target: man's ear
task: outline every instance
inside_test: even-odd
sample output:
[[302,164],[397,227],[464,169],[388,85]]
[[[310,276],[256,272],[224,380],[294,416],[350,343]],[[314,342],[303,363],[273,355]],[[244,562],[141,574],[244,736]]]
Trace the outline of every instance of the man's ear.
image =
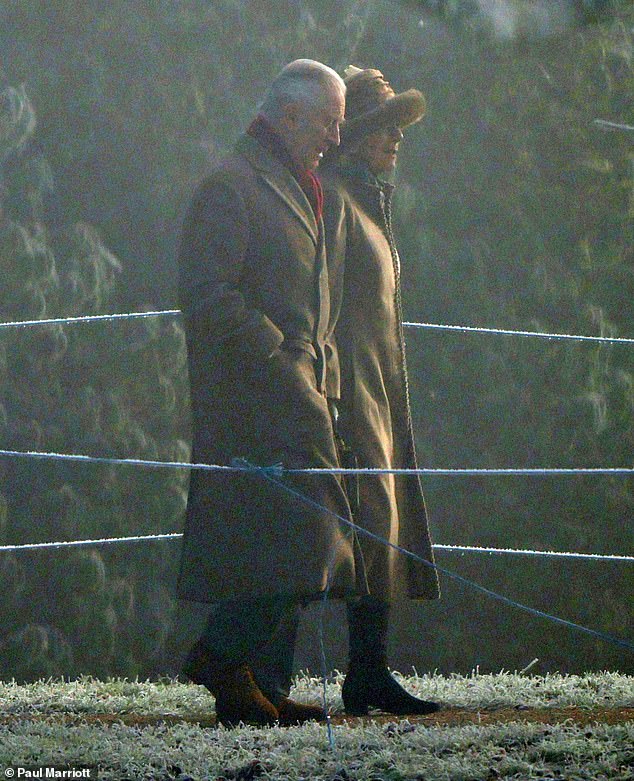
[[285,128],[292,131],[297,129],[300,123],[302,114],[302,107],[300,103],[295,101],[292,101],[284,105],[281,123]]

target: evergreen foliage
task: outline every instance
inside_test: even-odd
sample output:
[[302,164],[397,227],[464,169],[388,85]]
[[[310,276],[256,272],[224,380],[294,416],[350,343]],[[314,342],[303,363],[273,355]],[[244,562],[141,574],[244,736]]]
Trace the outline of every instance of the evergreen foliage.
[[[521,0],[493,4],[507,16],[491,17],[484,2],[389,2],[385,0],[267,0],[256,5],[235,0],[110,3],[4,3],[0,9],[0,264],[0,321],[175,306],[175,254],[181,219],[194,186],[246,125],[274,72],[295,56],[315,57],[340,69],[349,63],[381,68],[397,89],[418,86],[429,99],[427,120],[407,131],[400,160],[396,232],[403,263],[406,320],[632,337],[634,177],[634,132],[606,129],[596,119],[634,126],[634,13],[630,2],[556,2],[563,21],[544,26]],[[629,347],[418,331],[406,333],[420,464],[427,466],[629,466],[633,446],[634,358]],[[0,447],[186,461],[188,454],[187,384],[183,334],[177,320],[142,320],[0,331]],[[24,679],[50,675],[175,673],[180,650],[191,641],[189,626],[172,632],[177,544],[155,543],[65,552],[0,555],[0,675]],[[428,479],[426,491],[437,542],[631,554],[634,487],[631,478]],[[3,459],[0,541],[10,543],[179,531],[187,493],[185,473]],[[547,669],[634,669],[630,655],[509,612],[445,583],[445,598],[438,606],[403,606],[394,649],[396,662],[446,670],[522,666],[539,655]],[[439,562],[515,598],[596,628],[627,636],[632,566],[443,557]]]
[[[2,440],[4,449],[35,450],[167,460],[188,460],[184,333],[175,321],[144,320],[120,324],[48,325],[1,331],[0,344],[2,367]],[[163,668],[172,607],[173,554],[166,558],[159,544],[145,547],[110,550],[102,547],[29,554],[3,553],[0,559],[1,622],[0,667],[4,676],[25,680],[53,675],[77,675],[88,670],[103,676],[115,670],[124,676]],[[93,226],[79,222],[58,233],[50,229],[43,205],[45,198],[55,198],[55,180],[46,156],[29,146],[36,131],[36,114],[24,88],[7,87],[0,98],[1,158],[5,162],[0,227],[0,253],[3,269],[2,320],[65,317],[108,312],[121,267]],[[115,536],[171,530],[179,525],[186,501],[186,474],[16,460],[3,463],[1,542],[33,542]]]

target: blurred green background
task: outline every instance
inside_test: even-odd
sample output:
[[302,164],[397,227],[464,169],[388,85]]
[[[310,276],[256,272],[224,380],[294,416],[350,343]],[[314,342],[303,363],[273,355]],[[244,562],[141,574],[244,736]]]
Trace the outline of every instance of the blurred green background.
[[[310,56],[341,70],[348,64],[380,68],[398,90],[416,86],[428,96],[428,118],[407,131],[399,162],[395,228],[403,265],[405,320],[600,335],[634,336],[634,11],[631,2],[442,0],[400,3],[383,0],[218,0],[144,0],[99,2],[10,0],[0,4],[0,321],[176,307],[176,256],[181,219],[196,184],[246,128],[270,79],[290,59]],[[410,379],[420,464],[432,467],[620,467],[633,465],[634,350],[627,346],[408,329]],[[0,330],[0,448],[187,461],[190,442],[185,344],[179,319],[168,318]],[[154,676],[177,673],[183,653],[195,639],[204,612],[175,602],[178,542],[152,542],[64,551],[0,553],[0,677],[20,680],[82,673]],[[426,478],[425,487],[436,543],[633,554],[634,483],[629,476]],[[2,458],[0,462],[0,544],[181,531],[187,492],[186,472]],[[534,672],[614,669],[634,673],[633,654],[493,602],[444,578],[444,599],[436,604],[404,604],[396,611],[390,661],[398,669],[453,671],[519,669],[538,657]],[[625,638],[631,634],[633,564],[491,557],[438,552],[438,564],[539,609]],[[345,665],[345,629],[341,606],[331,605],[325,618],[329,667]],[[318,670],[315,607],[306,616],[296,658],[298,668]],[[595,119],[630,127],[609,131]]]

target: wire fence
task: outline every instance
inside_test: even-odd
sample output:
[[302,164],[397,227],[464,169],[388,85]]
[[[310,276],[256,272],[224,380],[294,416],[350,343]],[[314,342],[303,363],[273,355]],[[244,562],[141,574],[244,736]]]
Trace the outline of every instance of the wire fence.
[[[258,467],[272,475],[295,474],[324,475],[356,475],[375,476],[379,475],[412,476],[455,476],[475,477],[498,476],[596,476],[600,475],[617,476],[628,476],[634,474],[634,467],[546,468],[445,468],[440,467],[418,468],[345,468],[341,467],[329,468],[285,468],[282,463]],[[133,466],[162,469],[198,470],[224,472],[240,472],[251,471],[250,467],[238,464],[222,465],[197,462],[165,461],[134,458],[123,458],[38,451],[20,451],[0,449],[0,457],[9,457],[81,462],[87,464],[101,464],[121,466]]]
[[[564,551],[545,551],[539,550],[441,544],[433,544],[433,548],[437,550],[460,553],[478,553],[492,555],[496,554],[553,558],[565,558],[593,561],[615,561],[634,562],[634,555],[583,553]],[[78,540],[32,543],[10,544],[0,545],[0,552],[70,548],[127,543],[172,540],[177,540],[183,537],[182,533],[174,532],[164,533]]]
[[[404,327],[419,329],[452,331],[471,333],[533,337],[551,340],[567,340],[619,344],[634,344],[634,338],[622,337],[586,335],[507,329],[451,324],[416,322],[403,322]],[[163,316],[174,317],[179,316],[183,313],[177,309],[153,311],[65,317],[19,321],[0,322],[0,329],[18,328],[43,325],[78,324],[96,322],[149,318]]]
[[[355,531],[399,552],[468,587],[515,608],[632,651],[634,647],[632,643],[574,623],[520,603],[446,569],[370,532],[352,521],[336,514],[283,481],[284,475],[303,473],[315,474],[402,475],[470,477],[508,476],[633,475],[634,471],[632,467],[580,468],[420,468],[413,469],[329,468],[285,469],[283,465],[257,466],[238,460],[229,465],[150,460],[134,458],[119,458],[35,451],[4,450],[0,450],[0,457],[42,459],[95,464],[157,468],[235,472],[253,471],[299,501],[331,516]],[[593,336],[430,323],[404,322],[404,326],[410,328],[540,338],[552,340],[570,340],[600,343],[634,344],[634,338]],[[604,561],[633,562],[634,556],[614,554],[602,554],[437,544],[433,549],[449,552],[496,555],[510,555]],[[171,540],[182,539],[182,533],[169,533],[51,542],[29,543],[0,546],[0,552],[13,552]],[[76,324],[181,315],[179,310],[122,313],[8,322],[0,323],[0,329],[21,328],[42,325]]]

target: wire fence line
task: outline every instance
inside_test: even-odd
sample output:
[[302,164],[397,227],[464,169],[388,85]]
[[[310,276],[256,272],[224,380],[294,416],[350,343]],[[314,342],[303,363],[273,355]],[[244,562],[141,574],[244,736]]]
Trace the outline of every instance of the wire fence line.
[[598,119],[594,119],[593,124],[603,130],[610,131],[617,131],[634,132],[634,126],[630,125],[597,118]]
[[[495,554],[587,560],[634,562],[634,555],[584,553],[561,551],[544,551],[538,550],[440,544],[432,544],[433,549],[445,552]],[[25,550],[32,550],[55,549],[153,541],[175,540],[183,538],[183,533],[171,532],[165,533],[65,541],[13,544],[0,545],[0,552],[15,552]]]
[[162,534],[156,534],[90,539],[66,541],[32,543],[0,545],[0,552],[15,552],[19,551],[72,548],[126,543],[167,540],[173,540],[182,538],[183,533],[164,533]]
[[[408,469],[286,469],[279,464],[269,467],[255,467],[247,462],[234,460],[231,466],[103,457],[30,451],[0,450],[0,457],[24,457],[93,463],[141,466],[157,468],[200,469],[219,471],[253,471],[303,503],[328,514],[357,532],[399,552],[437,571],[458,582],[512,607],[633,651],[634,644],[527,606],[435,564],[367,530],[348,519],[338,515],[279,479],[285,474],[308,473],[312,474],[409,475],[526,475],[541,476],[546,475],[633,474],[634,468],[545,468],[535,469],[513,468],[504,469],[432,468]],[[569,340],[634,344],[634,339],[628,338],[573,335],[441,324],[404,322],[404,327]],[[60,324],[66,324],[179,315],[179,310],[156,311],[84,316],[0,323],[0,329]],[[11,551],[136,542],[140,541],[178,539],[183,534],[169,533],[165,534],[30,544],[0,546],[0,551]],[[605,560],[632,561],[634,557],[566,552],[518,550],[472,546],[435,545],[437,549],[461,552],[583,558]]]
[[634,467],[546,468],[409,468],[393,468],[389,469],[373,468],[316,468],[296,469],[274,466],[263,468],[273,474],[277,472],[284,474],[333,474],[376,475],[387,474],[399,476],[413,475],[426,476],[514,476],[587,475],[629,475],[634,474]]
[[146,318],[162,316],[176,316],[181,314],[180,310],[162,310],[154,311],[110,314],[64,317],[20,321],[0,322],[0,329],[18,328],[42,325],[47,325],[70,324],[120,320]]
[[634,344],[634,338],[581,335],[532,331],[480,327],[460,325],[455,325],[428,323],[404,322],[403,325],[410,328],[443,330],[476,333],[500,335],[510,335],[524,337],[534,337],[552,340],[569,340],[624,344]]
[[169,461],[59,453],[43,451],[20,451],[0,449],[0,457],[16,457],[64,461],[75,461],[80,463],[188,470],[189,469],[224,472],[237,472],[264,471],[272,475],[281,476],[285,474],[330,475],[348,475],[373,476],[386,474],[400,476],[469,476],[473,477],[498,476],[597,476],[601,475],[614,476],[627,476],[634,475],[634,467],[545,468],[390,468],[345,468],[341,467],[325,468],[286,468],[281,464],[254,467],[241,464],[238,458],[230,465],[223,465],[194,462]]
[[433,549],[451,552],[496,555],[508,555],[547,558],[559,558],[592,561],[634,562],[634,555],[607,554],[584,553],[564,551],[550,551],[479,546],[433,544]]
[[[440,330],[500,335],[510,335],[524,337],[534,337],[552,340],[567,340],[622,344],[634,344],[634,338],[569,334],[498,328],[436,323],[416,322],[403,322],[403,327],[422,329]],[[0,329],[16,328],[42,325],[71,324],[168,316],[172,317],[182,315],[181,310],[175,309],[153,311],[65,317],[20,321],[0,322]]]

